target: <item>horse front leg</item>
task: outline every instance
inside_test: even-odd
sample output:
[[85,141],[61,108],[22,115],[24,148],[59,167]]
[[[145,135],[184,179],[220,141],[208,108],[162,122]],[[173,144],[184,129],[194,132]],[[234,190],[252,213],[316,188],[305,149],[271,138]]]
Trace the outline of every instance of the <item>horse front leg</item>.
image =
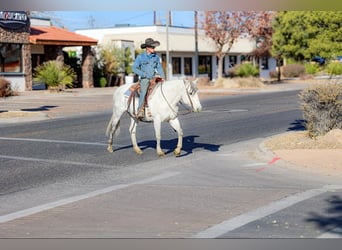
[[156,148],[158,156],[163,156],[166,154],[162,151],[161,146],[161,122],[160,120],[155,118],[154,121],[154,125],[156,140]]
[[134,151],[138,154],[143,154],[143,152],[140,148],[137,143],[136,136],[136,131],[137,123],[132,117],[130,127],[129,129],[131,137],[131,141],[133,146]]
[[181,152],[182,146],[183,135],[183,131],[180,125],[178,118],[171,120],[169,122],[173,129],[177,132],[178,136],[178,140],[176,149],[174,150],[174,154],[175,156],[179,156]]

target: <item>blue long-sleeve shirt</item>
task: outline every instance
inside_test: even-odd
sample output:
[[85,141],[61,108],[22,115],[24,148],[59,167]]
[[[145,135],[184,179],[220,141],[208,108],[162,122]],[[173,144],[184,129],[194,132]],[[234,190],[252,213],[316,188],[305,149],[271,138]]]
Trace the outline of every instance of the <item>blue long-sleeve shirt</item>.
[[154,53],[148,55],[145,50],[145,52],[144,52],[137,56],[133,65],[133,72],[140,76],[141,78],[145,78],[152,79],[157,73],[160,77],[165,78],[165,75],[162,66],[160,62],[160,59],[158,55]]

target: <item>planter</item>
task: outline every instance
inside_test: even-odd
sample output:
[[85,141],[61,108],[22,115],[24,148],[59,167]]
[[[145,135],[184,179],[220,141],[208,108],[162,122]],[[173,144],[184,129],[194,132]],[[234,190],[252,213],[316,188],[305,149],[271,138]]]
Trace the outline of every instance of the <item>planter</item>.
[[134,82],[134,76],[128,75],[129,76],[125,76],[125,84],[130,84]]

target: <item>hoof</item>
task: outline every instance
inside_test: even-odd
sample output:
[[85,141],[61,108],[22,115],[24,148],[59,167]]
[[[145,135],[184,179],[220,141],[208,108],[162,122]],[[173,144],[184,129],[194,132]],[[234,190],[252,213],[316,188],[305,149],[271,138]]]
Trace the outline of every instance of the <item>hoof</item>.
[[143,154],[143,151],[139,148],[134,148],[134,151],[139,155]]
[[107,149],[108,152],[113,153],[113,148],[110,146],[108,146]]
[[176,149],[175,151],[174,149],[174,154],[176,157],[180,156],[181,151]]
[[159,157],[161,157],[165,156],[165,153],[162,151],[157,153]]

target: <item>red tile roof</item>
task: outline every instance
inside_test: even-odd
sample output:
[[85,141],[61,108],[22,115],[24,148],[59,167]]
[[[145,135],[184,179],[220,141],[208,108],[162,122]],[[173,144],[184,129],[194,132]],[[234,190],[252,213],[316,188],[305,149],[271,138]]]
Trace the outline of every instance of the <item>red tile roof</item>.
[[97,45],[97,40],[83,35],[77,34],[68,30],[52,26],[48,27],[42,26],[31,26],[30,39],[31,44],[53,45],[74,46],[88,46]]

